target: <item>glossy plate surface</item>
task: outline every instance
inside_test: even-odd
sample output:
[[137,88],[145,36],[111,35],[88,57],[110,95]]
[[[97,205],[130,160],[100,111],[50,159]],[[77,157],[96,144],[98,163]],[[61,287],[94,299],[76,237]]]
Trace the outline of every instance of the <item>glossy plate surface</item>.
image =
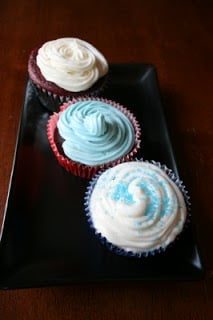
[[[88,226],[84,211],[83,201],[85,191],[88,181],[71,175],[58,165],[49,146],[46,134],[46,125],[49,114],[40,104],[29,81],[27,85],[19,131],[12,175],[5,212],[5,219],[0,248],[0,288],[18,288],[93,282],[161,280],[188,280],[199,279],[204,273],[192,227],[190,225],[180,240],[166,253],[153,257],[138,259],[122,257],[108,251],[98,240]],[[142,147],[140,156],[148,160],[155,160],[165,164],[178,174],[175,160],[161,104],[157,78],[155,69],[152,65],[138,64],[112,64],[111,68],[110,79],[103,96],[119,102],[134,112],[142,127]]]

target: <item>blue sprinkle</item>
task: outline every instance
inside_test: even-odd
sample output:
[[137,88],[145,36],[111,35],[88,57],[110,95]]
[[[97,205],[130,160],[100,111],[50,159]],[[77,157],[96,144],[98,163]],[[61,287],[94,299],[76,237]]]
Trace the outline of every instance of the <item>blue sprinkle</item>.
[[128,188],[128,184],[124,183],[125,182],[120,182],[120,183],[116,185],[114,191],[112,195],[112,199],[115,201],[122,201],[126,204],[134,204],[135,202],[131,193],[129,193]]

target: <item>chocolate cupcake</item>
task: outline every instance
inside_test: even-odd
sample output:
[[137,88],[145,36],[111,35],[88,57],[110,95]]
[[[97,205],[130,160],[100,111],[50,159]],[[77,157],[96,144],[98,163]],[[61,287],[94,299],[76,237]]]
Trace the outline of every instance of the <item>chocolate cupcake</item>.
[[98,95],[103,88],[107,78],[108,72],[108,63],[104,56],[92,45],[85,41],[75,38],[62,38],[55,40],[46,42],[40,47],[31,51],[28,62],[28,71],[29,77],[32,82],[42,104],[50,111],[58,111],[59,107],[62,103],[75,97],[89,95]]
[[50,118],[47,125],[47,133],[50,145],[59,163],[69,172],[75,175],[85,178],[91,178],[99,170],[131,159],[137,152],[140,147],[140,127],[135,117],[128,109],[113,101],[101,98],[79,98],[63,104],[59,113],[54,113]]
[[182,182],[167,167],[155,162],[132,161],[119,164],[100,173],[90,182],[85,199],[85,208],[89,223],[97,236],[110,250],[120,255],[138,257],[143,257],[156,254],[164,251],[174,243],[182,232],[186,224],[188,213],[190,207],[189,198],[186,190]]

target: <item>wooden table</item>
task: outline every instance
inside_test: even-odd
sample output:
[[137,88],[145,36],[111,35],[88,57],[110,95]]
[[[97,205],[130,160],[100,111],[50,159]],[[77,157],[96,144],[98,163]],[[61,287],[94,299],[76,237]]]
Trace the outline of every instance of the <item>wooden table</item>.
[[70,1],[2,0],[0,14],[0,77],[1,83],[0,112],[0,216],[2,221],[9,182],[18,128],[26,82],[28,56],[32,48],[45,41],[66,36],[75,36],[92,43],[104,53],[110,63],[153,63],[157,69],[162,95],[162,100],[181,176],[190,191],[193,205],[193,220],[196,230],[197,237],[206,271],[204,279],[190,282],[179,281],[173,282],[132,283],[80,285],[0,291],[0,318],[5,320],[14,319],[142,319],[212,319],[213,277],[212,231],[213,223],[212,198],[213,136],[213,91],[212,86],[213,64],[213,49],[212,40],[213,26],[212,11],[213,5],[212,1],[171,1],[167,0],[157,1],[108,1]]

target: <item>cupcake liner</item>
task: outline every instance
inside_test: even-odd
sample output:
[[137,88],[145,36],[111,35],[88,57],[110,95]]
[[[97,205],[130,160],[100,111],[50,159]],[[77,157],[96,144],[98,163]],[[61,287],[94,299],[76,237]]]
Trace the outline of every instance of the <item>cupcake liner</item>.
[[61,104],[69,100],[70,98],[71,97],[58,96],[56,95],[51,93],[51,92],[44,89],[43,89],[32,82],[32,80],[30,80],[33,86],[33,88],[37,96],[37,97],[41,104],[47,111],[54,112],[58,111]]
[[100,88],[95,89],[89,93],[88,94],[89,90],[85,91],[85,92],[73,93],[67,96],[59,95],[53,93],[45,89],[40,87],[37,85],[30,79],[30,80],[33,85],[34,91],[35,91],[38,98],[43,107],[49,111],[54,112],[58,112],[60,108],[61,104],[62,104],[71,100],[74,98],[79,97],[85,96],[86,91],[88,97],[96,97],[100,95],[105,89],[107,86],[107,78],[104,82]]
[[165,247],[160,247],[156,249],[145,251],[138,252],[128,251],[122,248],[121,248],[107,240],[94,226],[93,221],[91,217],[91,213],[89,208],[90,198],[97,181],[102,174],[106,170],[100,170],[90,181],[88,185],[85,193],[84,202],[84,206],[88,224],[91,229],[102,244],[106,247],[112,252],[118,255],[127,257],[140,258],[150,257],[161,254],[168,251],[173,248],[178,241],[185,232],[191,221],[191,206],[190,197],[186,188],[182,180],[179,179],[172,170],[167,167],[167,166],[153,160],[150,161],[141,159],[134,159],[131,161],[141,161],[153,164],[162,169],[177,186],[182,193],[185,201],[187,213],[185,222],[182,230],[175,238],[172,242]]
[[[107,99],[90,97],[86,96],[88,97],[74,98],[70,101],[63,104],[60,108],[60,113],[54,113],[50,118],[47,124],[47,136],[52,150],[58,162],[65,170],[74,175],[82,178],[89,179],[93,177],[99,170],[108,168],[109,166],[113,166],[120,163],[131,160],[135,156],[139,149],[141,140],[140,139],[141,130],[138,122],[132,113],[126,108],[122,106],[118,103]],[[101,165],[91,166],[76,162],[68,158],[63,154],[60,151],[55,140],[55,134],[57,131],[57,123],[61,112],[62,112],[69,106],[79,101],[85,101],[89,99],[95,101],[99,101],[107,103],[113,106],[118,109],[122,112],[128,117],[132,124],[134,128],[135,134],[135,141],[134,145],[132,149],[129,153],[118,159]]]

